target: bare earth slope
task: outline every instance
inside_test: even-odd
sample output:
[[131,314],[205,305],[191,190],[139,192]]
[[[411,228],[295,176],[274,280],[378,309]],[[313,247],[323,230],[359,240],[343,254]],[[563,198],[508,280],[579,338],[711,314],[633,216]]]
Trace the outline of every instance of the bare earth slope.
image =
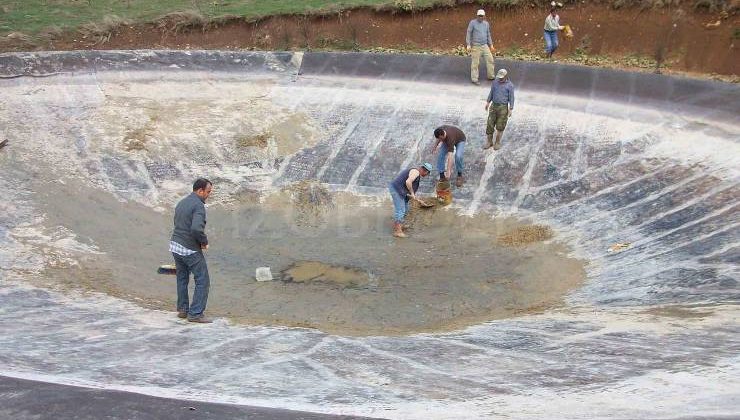
[[[73,32],[55,36],[52,40],[33,44],[17,38],[0,38],[0,51],[37,49],[58,50],[83,49],[256,49],[261,50],[306,49],[355,50],[390,49],[409,51],[433,51],[455,54],[464,46],[466,27],[478,6],[469,4],[453,7],[443,7],[411,13],[364,8],[322,15],[268,17],[251,23],[239,18],[224,19],[209,23],[188,13],[149,24],[122,24],[114,20],[108,24],[93,25],[82,33]],[[614,9],[605,4],[577,4],[568,5],[560,11],[561,23],[571,25],[575,33],[573,40],[561,39],[561,48],[557,55],[558,59],[590,65],[641,68],[652,71],[659,67],[673,71],[731,76],[740,74],[740,61],[738,31],[740,20],[735,8],[727,15],[688,5],[655,9],[628,8]],[[488,15],[493,25],[494,41],[499,55],[530,60],[540,59],[543,47],[542,29],[547,10],[533,4],[502,10],[488,8]]]

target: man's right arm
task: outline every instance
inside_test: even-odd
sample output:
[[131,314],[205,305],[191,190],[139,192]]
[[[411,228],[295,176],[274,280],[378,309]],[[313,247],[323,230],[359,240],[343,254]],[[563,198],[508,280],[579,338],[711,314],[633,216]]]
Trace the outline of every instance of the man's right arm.
[[432,148],[432,153],[436,153],[442,141],[441,139],[437,138],[434,139],[436,140]]
[[511,85],[509,89],[509,112],[513,111],[515,98],[515,90],[513,85]]
[[491,86],[491,88],[486,102],[485,109],[488,110],[493,98],[494,84],[498,82],[494,81]]
[[514,106],[514,89],[513,84],[510,84],[507,90],[508,98],[508,117],[511,117]]
[[412,169],[409,173],[409,175],[405,183],[407,188],[410,193],[409,194],[410,198],[415,199],[416,199],[415,195],[415,191],[413,189],[413,183],[420,175],[419,171],[415,169]]
[[196,207],[193,214],[191,225],[191,233],[199,244],[202,246],[200,248],[207,247],[208,243],[207,235],[205,234],[206,216],[205,211],[205,207],[201,205]]
[[471,48],[471,42],[473,27],[473,21],[471,21],[468,26],[466,34],[466,45],[468,49]]

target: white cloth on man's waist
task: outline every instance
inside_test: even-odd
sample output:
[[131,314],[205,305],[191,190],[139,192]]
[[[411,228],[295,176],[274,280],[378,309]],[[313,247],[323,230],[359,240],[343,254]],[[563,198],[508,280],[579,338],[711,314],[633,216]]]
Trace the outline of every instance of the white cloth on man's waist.
[[178,255],[182,256],[186,256],[191,255],[199,251],[197,251],[189,249],[178,243],[174,241],[170,241],[169,244],[169,251]]

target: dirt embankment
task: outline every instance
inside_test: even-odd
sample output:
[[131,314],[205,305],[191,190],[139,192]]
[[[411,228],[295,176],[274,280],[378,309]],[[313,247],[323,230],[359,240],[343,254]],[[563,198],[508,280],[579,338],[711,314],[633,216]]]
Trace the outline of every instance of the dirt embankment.
[[[135,25],[101,25],[98,33],[68,33],[35,48],[63,50],[80,49],[127,49],[150,48],[199,49],[261,49],[265,50],[306,49],[434,51],[444,53],[463,53],[466,26],[475,13],[476,5],[462,5],[409,13],[360,9],[319,16],[276,16],[253,22],[236,19],[206,24],[188,14],[155,23]],[[561,46],[556,58],[592,65],[612,65],[653,69],[659,64],[672,70],[707,74],[740,75],[740,16],[736,13],[713,13],[688,7],[640,10],[636,8],[614,9],[604,5],[568,5],[560,11],[561,23],[571,25],[576,36],[569,40],[561,38]],[[489,10],[495,45],[499,56],[528,59],[541,59],[543,22],[548,10],[533,4],[509,10]],[[32,47],[17,40],[6,40],[0,50],[27,49]]]

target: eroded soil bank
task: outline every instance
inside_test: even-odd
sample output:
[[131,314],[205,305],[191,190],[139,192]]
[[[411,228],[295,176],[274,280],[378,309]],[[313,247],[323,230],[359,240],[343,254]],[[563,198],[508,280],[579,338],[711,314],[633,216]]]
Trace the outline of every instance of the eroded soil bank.
[[[305,326],[333,333],[351,335],[391,335],[454,329],[490,320],[532,312],[559,305],[564,294],[581,283],[585,276],[582,262],[568,257],[565,247],[536,239],[510,247],[497,239],[521,227],[523,222],[511,219],[492,219],[488,216],[464,217],[448,207],[417,211],[410,223],[410,238],[401,241],[390,236],[391,206],[389,200],[360,197],[345,193],[328,193],[323,187],[298,185],[262,198],[262,204],[251,195],[228,206],[216,205],[209,209],[210,250],[207,255],[212,282],[207,314],[249,324]],[[61,263],[47,269],[42,277],[47,285],[52,284],[98,291],[132,300],[144,306],[174,311],[175,277],[155,274],[159,264],[172,262],[166,249],[172,214],[160,214],[144,206],[120,202],[106,193],[71,183],[36,194],[36,201],[47,214],[49,227],[62,225],[75,232],[82,243],[94,243],[102,254],[80,254],[75,264]],[[265,282],[255,281],[255,268],[269,265],[276,280]]]
[[[389,48],[410,51],[428,50],[449,53],[460,52],[464,44],[467,24],[474,15],[478,5],[461,5],[410,13],[360,9],[321,16],[280,16],[267,18],[257,22],[247,22],[237,18],[206,26],[185,16],[181,20],[112,28],[102,24],[98,34],[68,33],[42,45],[32,46],[17,39],[0,43],[0,50],[14,50],[34,48],[63,50],[74,49],[130,49],[153,48],[196,49],[315,49],[364,50],[378,48]],[[740,67],[738,30],[740,18],[736,13],[720,14],[690,7],[654,9],[623,8],[615,10],[606,5],[567,5],[560,13],[561,23],[571,25],[576,35],[572,40],[562,39],[558,57],[592,65],[614,65],[635,68],[653,69],[659,64],[671,70],[709,74],[738,75]],[[499,55],[516,58],[538,59],[542,49],[542,27],[547,10],[534,4],[508,10],[489,10],[495,45]],[[603,56],[613,57],[611,64]]]

